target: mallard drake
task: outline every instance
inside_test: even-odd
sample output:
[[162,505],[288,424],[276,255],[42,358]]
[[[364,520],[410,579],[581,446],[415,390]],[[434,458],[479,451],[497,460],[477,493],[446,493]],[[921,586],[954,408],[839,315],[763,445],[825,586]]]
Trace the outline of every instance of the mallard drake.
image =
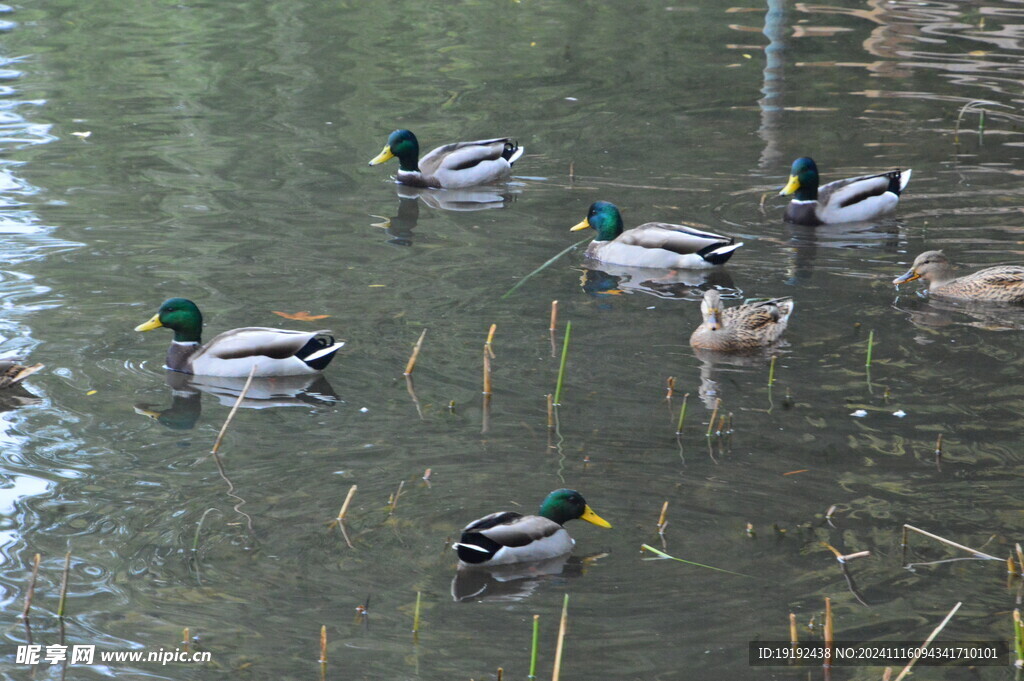
[[0,389],[6,389],[19,383],[29,376],[44,368],[43,364],[39,363],[29,366],[21,365],[22,358],[9,357],[0,360]]
[[928,290],[930,295],[952,298],[971,300],[1017,303],[1024,303],[1024,267],[1015,265],[1004,265],[987,268],[961,277],[955,277],[952,265],[942,251],[935,250],[922,253],[916,257],[910,269],[904,274],[892,281],[896,285],[923,278],[929,285]]
[[794,307],[792,298],[780,298],[746,304],[731,308],[723,308],[720,293],[713,288],[705,292],[701,306],[703,321],[691,335],[690,344],[695,348],[720,352],[750,352],[760,350],[777,342],[782,336]]
[[591,228],[597,230],[597,235],[587,248],[586,255],[596,260],[612,264],[635,267],[695,269],[711,267],[725,263],[742,243],[735,243],[735,239],[704,231],[686,225],[652,222],[624,231],[620,212],[614,204],[604,201],[596,201],[590,207],[586,218],[569,230],[576,231]]
[[801,157],[793,162],[788,183],[780,192],[779,196],[796,195],[786,208],[785,221],[806,226],[818,226],[824,224],[873,220],[895,210],[898,204],[900,195],[909,182],[912,170],[894,170],[830,182],[819,189],[819,174],[815,163],[810,157]]
[[419,145],[414,133],[401,129],[391,133],[384,149],[368,163],[374,166],[397,157],[400,164],[396,179],[399,183],[412,186],[451,189],[465,188],[507,179],[511,173],[512,164],[525,152],[512,138],[501,138],[448,144],[435,149],[421,159],[419,155]]
[[545,560],[570,552],[575,543],[563,526],[569,520],[582,519],[601,527],[610,528],[610,524],[599,516],[588,506],[580,493],[569,489],[551,491],[542,504],[538,515],[525,516],[510,511],[494,513],[474,521],[463,529],[460,541],[453,545],[463,566],[494,565]]
[[221,333],[205,344],[201,344],[202,316],[195,302],[182,298],[172,298],[165,301],[151,319],[135,327],[135,331],[147,331],[166,326],[174,331],[174,338],[167,354],[166,369],[189,374],[224,377],[247,377],[255,364],[255,377],[284,376],[318,373],[328,365],[344,342],[336,342],[328,330],[305,332],[262,327],[247,327],[234,329]]

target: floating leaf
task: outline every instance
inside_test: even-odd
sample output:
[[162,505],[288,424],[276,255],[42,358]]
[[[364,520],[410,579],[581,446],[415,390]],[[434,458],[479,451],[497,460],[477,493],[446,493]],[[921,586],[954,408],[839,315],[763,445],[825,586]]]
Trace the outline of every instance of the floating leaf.
[[290,320],[310,322],[327,318],[331,315],[314,315],[307,311],[302,311],[294,313],[288,313],[274,310],[273,313]]

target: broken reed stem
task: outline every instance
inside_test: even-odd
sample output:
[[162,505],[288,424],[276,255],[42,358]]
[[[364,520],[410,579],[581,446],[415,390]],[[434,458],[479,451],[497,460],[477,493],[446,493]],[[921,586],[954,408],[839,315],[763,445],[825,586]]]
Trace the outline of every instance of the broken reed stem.
[[414,614],[414,619],[412,633],[418,633],[419,630],[421,605],[421,592],[417,591],[416,601],[415,605]]
[[28,619],[32,600],[37,579],[41,556],[39,553],[35,553],[34,562],[32,572],[25,599],[24,608],[22,614],[23,618]]
[[677,424],[677,429],[676,434],[677,436],[682,434],[683,427],[686,414],[687,406],[687,401],[689,394],[688,392],[683,395],[682,402],[679,417]]
[[1016,563],[1012,554],[1006,558],[1007,572],[1012,576],[1017,576],[1017,568]]
[[569,599],[569,595],[565,593],[564,598],[555,655],[552,677],[552,681],[559,681],[562,655],[563,651],[564,639],[567,628],[567,611]]
[[323,668],[327,663],[327,638],[326,625],[322,625],[320,632],[320,655],[319,662]]
[[1012,615],[1013,620],[1015,653],[1017,658],[1014,664],[1018,669],[1024,666],[1024,624],[1021,617],[1020,608],[1015,608]]
[[551,305],[549,331],[553,334],[557,328],[558,306],[558,300],[552,300]]
[[62,578],[58,610],[58,617],[63,619],[65,610],[68,581],[71,559],[71,553],[69,550],[65,556],[65,563]]
[[914,656],[895,679],[895,681],[901,681],[905,676],[909,674],[911,669],[920,657],[924,651],[941,631],[962,605],[962,601],[956,604],[946,616],[942,622],[936,627],[918,649]]
[[663,532],[666,524],[666,518],[669,502],[666,500],[663,504],[657,525],[658,531],[659,529],[659,534]]
[[799,644],[797,621],[795,613],[789,613],[789,625],[790,639],[792,646],[796,647]]
[[350,488],[336,519],[340,522],[345,519],[351,502],[357,490],[357,485],[353,484]]
[[1020,565],[1022,570],[1024,570],[1024,551],[1022,551],[1021,543],[1016,543],[1015,545],[1018,561],[1018,565]]
[[554,406],[553,395],[549,393],[546,395],[547,409],[547,424],[549,429],[553,429],[555,425],[554,416]]
[[487,338],[484,345],[483,358],[483,395],[492,395],[491,376],[491,365],[490,360],[495,356],[493,352],[492,345],[493,338],[496,330],[496,324],[492,324],[489,331]]
[[666,387],[667,387],[665,399],[667,400],[671,400],[674,394],[675,380],[675,376],[669,376],[666,381]]
[[935,454],[938,458],[942,456],[943,435],[941,432],[937,437],[935,448]]
[[503,677],[503,668],[498,666],[497,670],[496,681],[502,681]]
[[831,660],[832,656],[831,651],[834,645],[834,623],[830,597],[825,597],[825,607],[824,638],[825,650],[824,667],[831,667]]
[[571,332],[571,320],[566,323],[562,352],[554,397],[554,403],[557,407],[561,405],[561,396],[564,376]]
[[194,553],[198,552],[198,547],[201,534],[201,530],[206,517],[210,512],[219,511],[218,509],[211,507],[206,509],[198,522],[194,536],[192,548],[192,552]]
[[230,423],[237,412],[251,385],[257,366],[254,362],[243,388],[235,402],[219,432],[211,451],[215,455],[218,451],[224,436]]
[[870,330],[869,334],[865,366],[870,367],[872,359],[874,330]]
[[539,614],[533,614],[533,625],[531,651],[530,669],[528,679],[536,679],[536,670],[538,653],[539,633]]
[[768,387],[771,388],[774,382],[775,369],[777,357],[773,355],[771,359],[770,366],[768,382]]
[[939,536],[912,526],[908,524],[904,524],[905,530],[911,530],[950,546],[967,552],[979,557],[994,560],[1003,560],[996,557],[958,543],[953,542]]
[[721,398],[716,398],[715,405],[707,428],[706,437],[710,437],[712,433],[721,403]]
[[190,631],[189,627],[183,627],[183,634],[182,646],[186,651],[190,651],[190,639],[191,641]]
[[401,480],[398,488],[396,492],[393,496],[390,504],[389,515],[393,514],[397,506],[398,501],[399,497],[402,492],[404,485],[404,479],[402,482]]
[[405,376],[410,376],[414,370],[427,330],[428,329],[424,328],[414,346],[413,350],[406,367],[404,373]]

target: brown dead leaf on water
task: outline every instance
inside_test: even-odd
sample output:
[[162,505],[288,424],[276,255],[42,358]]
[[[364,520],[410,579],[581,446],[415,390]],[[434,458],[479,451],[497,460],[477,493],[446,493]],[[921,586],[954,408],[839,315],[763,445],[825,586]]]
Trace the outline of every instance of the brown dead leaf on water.
[[312,322],[330,317],[330,315],[314,315],[309,312],[311,311],[301,311],[293,313],[288,313],[274,310],[272,313],[290,320]]

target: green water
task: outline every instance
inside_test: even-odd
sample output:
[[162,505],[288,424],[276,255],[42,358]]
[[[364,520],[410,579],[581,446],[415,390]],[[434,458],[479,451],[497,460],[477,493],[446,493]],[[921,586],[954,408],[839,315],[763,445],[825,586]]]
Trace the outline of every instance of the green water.
[[[526,677],[533,614],[541,614],[540,678],[549,678],[563,594],[571,594],[562,679],[808,678],[808,670],[748,667],[747,641],[787,638],[790,611],[805,625],[832,598],[838,638],[922,640],[958,600],[966,603],[945,631],[949,639],[1007,639],[1019,593],[1002,564],[969,560],[903,569],[899,537],[906,522],[1003,558],[1021,538],[1022,312],[941,305],[890,284],[923,249],[940,248],[966,269],[1022,260],[1021,10],[1015,2],[754,3],[442,2],[96,2],[41,0],[0,13],[0,352],[28,354],[48,368],[27,381],[31,393],[0,416],[0,588],[3,678],[60,678],[61,666],[14,664],[18,644],[94,644],[105,651],[174,649],[186,626],[211,663],[68,665],[65,678],[317,678],[320,626],[327,626],[329,679],[482,679]],[[316,386],[277,386],[279,395],[239,411],[221,447],[221,466],[208,454],[233,401],[231,389],[171,392],[161,367],[170,334],[133,332],[170,295],[196,299],[212,333],[245,324],[332,330],[348,343]],[[531,512],[549,490],[576,487],[614,529],[574,523],[575,558],[558,574],[488,586],[484,599],[452,600],[455,553],[445,547],[472,518],[504,508]],[[723,271],[695,277],[589,270],[578,249],[503,297],[519,280],[582,236],[568,232],[597,198],[619,204],[627,226],[651,220],[691,221],[746,242]],[[512,183],[494,190],[497,209],[450,211],[389,182],[398,165],[366,166],[396,127],[412,128],[424,146],[510,134],[526,148]],[[870,226],[795,229],[782,223],[781,188],[793,157],[814,155],[825,180],[898,166],[915,170],[897,217]],[[700,286],[723,285],[731,298],[792,295],[797,304],[771,391],[763,363],[705,366],[685,342],[699,320]],[[558,433],[547,429],[545,395],[554,391],[564,323],[573,327]],[[486,412],[480,395],[483,341],[495,323],[494,398]],[[923,671],[930,678],[1010,679],[1006,667]],[[915,536],[909,560],[920,563],[965,555]],[[28,632],[19,618],[35,553],[43,556]],[[643,543],[743,577],[644,557]],[[64,554],[72,555],[64,639],[56,615]],[[428,329],[411,396],[401,372],[421,330]],[[353,483],[359,486],[346,523],[354,549],[330,523]],[[704,436],[716,397],[735,431],[725,438]],[[843,552],[872,551],[849,565],[853,590],[823,541]],[[833,679],[881,678],[878,667],[834,670]],[[977,112],[956,114],[973,99],[989,100],[982,136]],[[682,393],[689,393],[685,433],[674,436]],[[314,323],[281,319],[272,311],[330,316]],[[424,606],[417,640],[410,633],[417,590]],[[559,300],[559,330],[548,334],[550,301]],[[669,523],[661,540],[654,525],[666,499]],[[864,365],[870,331],[876,341],[869,375]]]

